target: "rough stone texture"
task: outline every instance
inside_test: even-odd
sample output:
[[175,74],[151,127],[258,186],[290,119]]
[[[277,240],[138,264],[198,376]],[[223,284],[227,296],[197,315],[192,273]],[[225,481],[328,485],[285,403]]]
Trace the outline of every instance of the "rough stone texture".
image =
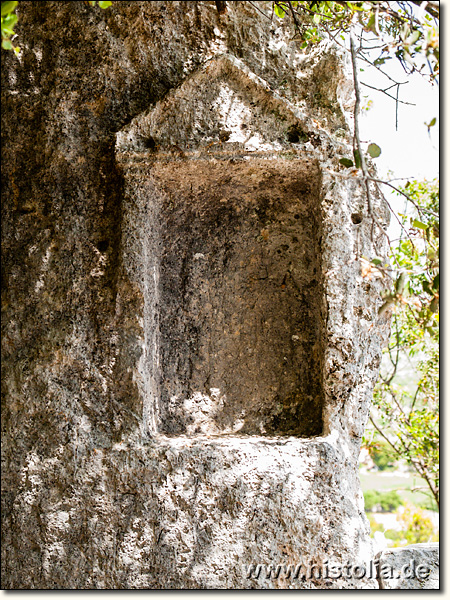
[[[159,347],[153,351],[161,358],[152,362],[151,378],[161,382],[156,395],[161,431],[172,434],[219,433],[318,435],[322,433],[322,404],[323,318],[318,214],[320,180],[318,167],[310,161],[254,160],[230,164],[226,161],[191,160],[176,164],[153,164],[155,187],[144,186],[146,197],[157,206],[158,222],[150,225],[157,229],[159,242],[153,255],[159,259],[157,295],[151,287],[146,299],[159,314]],[[141,179],[134,177],[129,193]]]
[[395,548],[387,549],[379,553],[376,558],[379,562],[379,568],[380,572],[379,581],[379,589],[440,589],[439,582],[439,543],[420,543],[408,546],[404,548]]
[[[213,2],[116,2],[106,12],[81,3],[47,2],[45,12],[37,2],[19,3],[21,60],[2,50],[3,220],[2,308],[3,496],[2,584],[5,589],[342,588],[378,587],[376,580],[366,578],[246,578],[248,565],[338,562],[360,565],[371,559],[371,545],[357,473],[358,452],[388,325],[377,318],[380,283],[361,278],[358,255],[383,254],[384,236],[378,232],[372,241],[364,199],[356,183],[330,174],[341,169],[337,160],[350,152],[346,139],[349,88],[343,58],[325,44],[302,56],[287,39],[282,25],[272,28],[248,3],[232,2],[220,17]],[[375,199],[377,217],[387,219],[380,199]]]

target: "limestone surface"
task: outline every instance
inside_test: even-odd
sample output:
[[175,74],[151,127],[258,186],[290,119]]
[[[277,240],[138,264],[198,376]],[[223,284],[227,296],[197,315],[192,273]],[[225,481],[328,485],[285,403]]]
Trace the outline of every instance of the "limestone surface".
[[380,589],[440,589],[439,582],[439,543],[419,543],[410,545],[404,548],[395,548],[387,549],[379,553],[376,557],[379,563],[380,576],[379,579]]
[[[378,588],[377,580],[356,567],[367,564],[373,554],[357,472],[359,449],[389,323],[379,316],[381,282],[361,276],[359,257],[384,254],[385,235],[373,228],[362,191],[355,180],[347,177],[338,159],[351,154],[348,132],[351,97],[345,56],[325,42],[302,54],[282,21],[273,25],[248,2],[228,2],[220,15],[214,2],[115,2],[107,11],[81,2],[36,2],[19,2],[20,57],[2,50],[3,222],[2,353],[2,529],[2,584],[5,589],[264,589]],[[387,226],[387,213],[381,198],[372,199],[377,218]],[[328,563],[349,567],[345,576],[328,576]]]

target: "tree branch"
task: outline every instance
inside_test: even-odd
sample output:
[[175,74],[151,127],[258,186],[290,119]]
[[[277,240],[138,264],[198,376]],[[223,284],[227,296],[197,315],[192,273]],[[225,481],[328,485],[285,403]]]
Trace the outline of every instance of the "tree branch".
[[390,183],[390,182],[382,180],[377,179],[369,176],[368,178],[372,181],[375,182],[386,185],[393,189],[398,193],[404,196],[407,200],[411,202],[418,212],[419,215],[423,215],[422,210],[412,198],[407,194],[400,189]]
[[[435,19],[439,19],[439,2],[434,2],[428,1],[425,7],[425,11],[429,14]],[[420,6],[423,4],[422,0],[411,0],[414,5]]]
[[390,98],[399,103],[407,105],[416,106],[416,104],[400,100],[397,98],[387,93],[387,90],[396,85],[398,86],[402,84],[394,84],[391,86],[385,89],[378,88],[370,85],[360,81],[360,85],[374,90],[383,93]]
[[[362,150],[359,127],[359,117],[361,100],[357,70],[357,62],[355,41],[353,29],[351,25],[350,32],[350,45],[352,64],[353,76],[355,95],[354,120],[354,133],[353,144],[354,152],[357,151],[359,155],[361,169],[363,174],[364,186],[365,186],[368,208],[368,213],[374,222],[372,207],[369,177],[364,154]],[[372,228],[371,236],[373,242],[373,226]]]

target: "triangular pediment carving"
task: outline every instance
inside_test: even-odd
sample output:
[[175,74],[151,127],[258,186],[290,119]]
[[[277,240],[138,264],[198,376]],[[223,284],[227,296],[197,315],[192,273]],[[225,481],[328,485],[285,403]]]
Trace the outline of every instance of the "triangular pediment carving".
[[277,152],[296,144],[307,142],[309,138],[308,119],[287,100],[271,89],[266,82],[251,72],[241,61],[230,55],[222,55],[211,60],[187,79],[184,83],[147,111],[139,115],[117,135],[117,148],[119,152],[185,152],[211,149],[229,152]]

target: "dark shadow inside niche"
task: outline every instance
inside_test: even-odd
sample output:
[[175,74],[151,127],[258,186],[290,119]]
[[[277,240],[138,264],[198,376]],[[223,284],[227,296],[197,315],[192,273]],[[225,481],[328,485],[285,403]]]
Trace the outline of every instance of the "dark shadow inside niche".
[[161,249],[159,281],[159,363],[160,367],[159,432],[168,435],[226,434],[316,436],[323,433],[323,395],[322,382],[324,335],[324,309],[320,251],[320,172],[315,162],[253,159],[242,163],[191,161],[155,165],[154,174],[161,191],[160,222]]

